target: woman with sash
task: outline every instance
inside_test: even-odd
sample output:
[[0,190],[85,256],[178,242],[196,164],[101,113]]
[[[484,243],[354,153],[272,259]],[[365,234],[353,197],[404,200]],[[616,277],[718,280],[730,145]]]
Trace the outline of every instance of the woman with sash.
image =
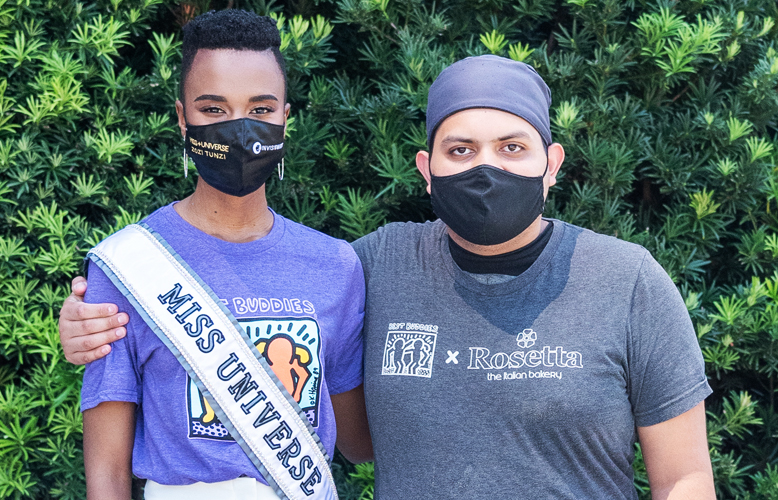
[[327,461],[336,445],[347,458],[358,463],[372,457],[364,410],[361,331],[364,313],[364,280],[360,263],[350,245],[279,216],[266,205],[265,182],[283,163],[283,141],[289,109],[279,33],[272,19],[237,10],[205,13],[184,26],[181,97],[175,104],[187,155],[194,161],[199,177],[194,194],[157,210],[140,223],[113,235],[90,252],[87,303],[114,303],[126,315],[126,327],[108,355],[87,365],[82,393],[88,499],[130,498],[131,474],[147,479],[146,499],[265,498],[336,498]]

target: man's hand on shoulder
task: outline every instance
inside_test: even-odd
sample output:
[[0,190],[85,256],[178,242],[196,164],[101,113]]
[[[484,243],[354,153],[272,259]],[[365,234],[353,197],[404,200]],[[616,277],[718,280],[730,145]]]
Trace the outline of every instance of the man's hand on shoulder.
[[126,336],[125,326],[129,320],[127,313],[118,313],[118,307],[114,304],[88,304],[83,301],[87,286],[87,280],[80,276],[73,279],[71,287],[71,295],[67,297],[60,312],[59,323],[60,340],[67,360],[75,365],[83,365],[107,355],[111,351],[110,343]]

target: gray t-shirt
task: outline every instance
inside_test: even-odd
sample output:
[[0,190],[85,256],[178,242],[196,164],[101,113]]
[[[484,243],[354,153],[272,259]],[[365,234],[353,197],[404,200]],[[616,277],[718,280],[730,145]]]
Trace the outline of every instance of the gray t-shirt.
[[637,427],[660,423],[688,411],[710,394],[700,349],[682,298],[665,272],[644,248],[555,220],[551,239],[537,261],[523,274],[507,281],[494,280],[488,285],[457,268],[450,255],[443,222],[391,224],[353,243],[363,264],[367,285],[365,328],[365,394],[376,459],[376,493],[378,500],[538,498],[571,499],[636,498],[631,467]]

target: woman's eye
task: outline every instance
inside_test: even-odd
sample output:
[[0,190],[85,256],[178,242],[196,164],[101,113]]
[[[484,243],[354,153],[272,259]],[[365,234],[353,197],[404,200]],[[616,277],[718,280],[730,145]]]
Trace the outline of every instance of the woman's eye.
[[274,111],[273,110],[267,107],[259,107],[251,110],[251,114],[264,114],[271,113]]
[[223,113],[223,110],[220,108],[212,106],[208,106],[210,107],[205,107],[200,109],[201,112],[208,113]]

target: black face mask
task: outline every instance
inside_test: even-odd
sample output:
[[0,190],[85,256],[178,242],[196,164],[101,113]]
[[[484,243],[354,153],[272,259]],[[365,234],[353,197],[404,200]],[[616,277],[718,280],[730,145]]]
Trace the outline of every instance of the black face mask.
[[515,174],[487,165],[480,165],[466,171],[453,175],[440,177],[431,175],[431,199],[433,210],[444,223],[459,236],[474,244],[483,245],[497,245],[508,241],[522,233],[545,209],[543,179],[548,168],[548,164],[543,175],[536,177],[528,177]]
[[198,173],[207,184],[222,192],[233,196],[242,197],[259,189],[269,178],[284,156],[284,126],[269,123],[248,118],[243,118],[200,126],[186,125],[185,152],[194,160]]

